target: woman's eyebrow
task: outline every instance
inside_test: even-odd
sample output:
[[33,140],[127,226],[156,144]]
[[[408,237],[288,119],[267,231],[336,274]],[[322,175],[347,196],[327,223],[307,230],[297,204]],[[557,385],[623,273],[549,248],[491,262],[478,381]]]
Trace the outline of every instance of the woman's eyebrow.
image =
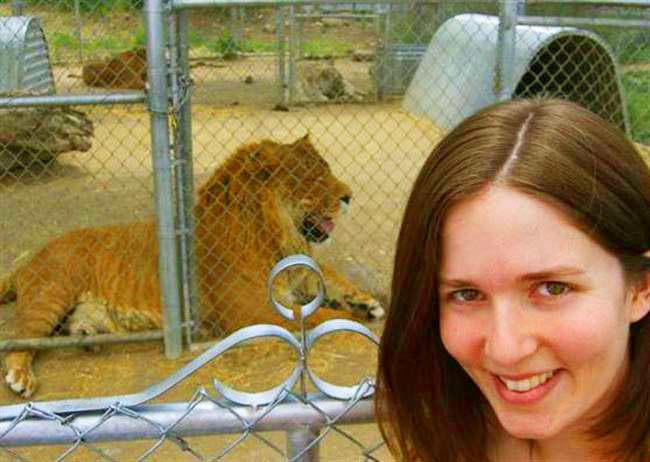
[[469,280],[457,279],[441,279],[440,286],[443,286],[453,288],[462,288],[470,286],[475,286],[476,284]]
[[581,276],[586,274],[586,271],[582,269],[577,267],[565,266],[559,266],[546,269],[539,271],[529,273],[522,275],[519,279],[526,281],[533,280],[538,280],[551,279],[555,277],[568,276]]
[[[516,279],[524,281],[536,281],[560,277],[575,276],[582,276],[586,274],[586,271],[578,267],[566,266],[557,266],[538,271],[527,273],[520,276]],[[478,284],[469,279],[456,278],[448,279],[443,277],[440,281],[440,287],[457,288],[474,287]]]

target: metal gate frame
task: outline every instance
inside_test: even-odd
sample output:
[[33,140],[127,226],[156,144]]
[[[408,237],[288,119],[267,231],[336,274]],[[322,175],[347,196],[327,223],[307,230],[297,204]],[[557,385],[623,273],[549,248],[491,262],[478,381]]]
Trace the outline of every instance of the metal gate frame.
[[[145,460],[166,441],[173,442],[183,450],[193,452],[185,437],[216,434],[241,433],[240,437],[220,452],[218,461],[248,436],[254,437],[292,462],[319,462],[319,442],[333,429],[363,449],[367,460],[377,460],[371,454],[383,446],[382,442],[366,449],[355,439],[337,426],[348,424],[370,423],[374,421],[374,407],[372,396],[375,390],[374,378],[364,378],[355,386],[342,386],[330,383],[317,376],[307,363],[310,350],[324,336],[338,332],[358,333],[378,346],[379,340],[366,326],[353,321],[341,319],[329,320],[310,330],[306,330],[305,319],[320,307],[325,297],[324,276],[315,262],[307,256],[295,255],[282,259],[271,271],[267,285],[272,306],[283,318],[294,319],[295,313],[271,297],[274,280],[284,271],[294,267],[301,267],[313,271],[321,282],[316,297],[298,310],[300,332],[297,336],[281,327],[273,325],[255,325],[240,329],[216,344],[171,376],[140,392],[128,395],[19,404],[0,406],[0,451],[10,447],[55,444],[70,444],[69,448],[57,460],[63,459],[83,445],[104,441],[130,441],[140,439],[158,440],[138,460]],[[197,390],[189,401],[180,403],[147,404],[174,387],[198,370],[238,345],[251,341],[270,338],[282,340],[296,351],[297,361],[289,377],[275,387],[259,392],[245,392],[234,389],[213,378],[213,386],[217,396],[202,388]],[[286,432],[286,451],[281,449],[256,432],[282,430]],[[307,393],[307,380],[316,388],[317,393]]]

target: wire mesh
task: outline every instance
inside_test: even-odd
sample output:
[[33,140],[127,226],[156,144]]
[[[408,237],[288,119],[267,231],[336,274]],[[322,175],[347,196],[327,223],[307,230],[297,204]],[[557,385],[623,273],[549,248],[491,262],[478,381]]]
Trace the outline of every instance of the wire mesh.
[[[281,139],[288,143],[309,132],[314,145],[330,164],[334,173],[352,189],[351,214],[338,220],[330,247],[313,246],[311,250],[380,302],[388,300],[392,250],[401,210],[410,184],[423,159],[447,128],[464,116],[497,99],[499,83],[492,59],[486,53],[470,55],[457,44],[471,42],[485,44],[495,56],[497,47],[485,29],[468,21],[464,30],[453,29],[437,49],[433,60],[439,63],[435,73],[419,66],[446,23],[464,13],[498,16],[497,2],[449,2],[412,2],[404,4],[302,5],[275,7],[231,7],[247,19],[236,26],[227,18],[222,43],[223,66],[205,67],[209,47],[190,41],[190,59],[194,84],[193,101],[194,166],[199,178],[207,178],[214,161],[213,140],[224,146],[224,157],[244,143],[265,138]],[[617,9],[597,5],[579,6],[517,2],[523,26],[531,31],[515,45],[516,56],[529,54],[520,66],[511,97],[554,96],[577,100],[628,131],[634,140],[644,143],[648,94],[635,88],[640,100],[630,101],[630,67],[621,63],[618,50],[627,49],[628,34],[647,45],[647,31],[638,24],[622,33],[623,24],[604,27],[601,22],[613,17],[632,20],[647,17],[647,9]],[[419,102],[437,101],[440,116],[434,120],[421,113],[413,114],[401,98],[415,86],[411,84],[418,69],[429,86],[412,97]],[[588,24],[560,28],[526,25],[524,15],[586,19]],[[485,97],[474,86],[464,85],[456,69],[468,74],[480,74],[469,60],[484,61],[487,85]],[[210,14],[228,17],[228,7],[188,10],[191,24],[195,13],[205,21]],[[214,98],[227,98],[220,111],[214,107]],[[466,102],[472,98],[481,100],[475,106]],[[454,61],[455,67],[445,67],[447,61]],[[238,57],[227,55],[234,48]]]
[[[142,18],[133,11],[98,2],[95,6],[81,2],[4,2],[0,7],[2,18],[0,52],[4,59],[11,59],[12,67],[3,66],[2,140],[0,144],[0,188],[2,197],[3,217],[0,233],[2,245],[0,272],[4,277],[36,257],[39,248],[55,236],[80,228],[112,226],[150,217],[152,193],[149,138],[149,116],[143,104],[144,94],[117,92],[125,88],[110,81],[110,88],[89,87],[83,77],[85,64],[133,41],[123,28],[115,28],[113,13],[126,19],[127,24],[142,28]],[[66,250],[38,270],[36,264],[22,272],[22,285],[40,287],[25,296],[25,303],[32,296],[54,303],[69,304],[64,290],[43,287],[67,271],[70,254],[102,248],[101,244],[83,241],[79,232],[67,235]],[[2,338],[26,338],[43,337],[62,331],[90,334],[97,330],[53,321],[16,330],[3,309]],[[84,293],[78,301],[90,307],[94,302]],[[118,68],[117,80],[126,78]],[[138,244],[125,242],[124,250]],[[20,320],[20,309],[13,316]],[[110,101],[123,104],[109,105]]]
[[[238,327],[279,320],[267,306],[265,276],[279,258],[300,249],[321,262],[329,292],[323,306],[333,315],[362,317],[374,332],[381,332],[380,314],[390,298],[391,266],[399,222],[410,186],[428,153],[459,117],[497,99],[503,81],[494,60],[500,44],[475,15],[499,18],[499,2],[432,1],[216,6],[174,11],[173,1],[164,2],[165,61],[170,96],[164,115],[172,132],[169,161],[174,188],[188,196],[172,203],[175,231],[161,237],[178,243],[184,339],[194,344],[219,338]],[[144,2],[136,0],[25,0],[0,3],[0,19],[24,17],[17,29],[0,20],[0,63],[13,63],[12,73],[2,71],[0,117],[0,275],[7,275],[20,268],[26,311],[11,291],[0,293],[0,339],[29,338],[63,334],[91,335],[163,328],[154,221],[154,172],[161,167],[152,161],[150,108],[143,104],[148,93]],[[650,11],[647,6],[598,2],[528,2],[517,2],[517,31],[527,27],[526,39],[514,43],[513,97],[546,95],[575,99],[626,129],[646,157],[650,143]],[[74,350],[47,352],[39,357],[37,400],[128,392],[168,374],[180,362],[162,359],[158,344],[109,347],[96,354]],[[291,305],[310,299],[317,281],[298,270],[283,282],[275,296]],[[48,104],[17,107],[23,97],[115,97],[132,98],[130,104]],[[120,460],[129,450],[116,445],[97,453],[81,439],[82,457],[75,450],[63,459]],[[250,360],[263,376],[278,368],[278,362],[263,359],[279,351],[259,350],[261,357],[235,356],[227,364],[233,370]],[[410,111],[405,100],[410,93],[419,103],[438,103],[436,117]],[[278,199],[294,204],[297,212],[259,221]],[[98,287],[76,294],[84,280],[77,272],[90,267]],[[354,365],[374,367],[373,353],[362,350]],[[222,460],[238,460],[233,451],[250,449],[244,441],[223,454]],[[14,392],[7,386],[0,390],[0,402],[15,402]],[[332,343],[329,359],[337,358],[346,341]],[[320,451],[324,460],[336,460],[325,439]],[[447,30],[463,14],[474,15],[460,28]],[[323,360],[324,368],[344,379],[347,373]],[[219,453],[205,448],[206,439],[197,442],[208,461]],[[30,447],[25,455],[6,458],[44,460]],[[436,46],[442,51],[432,57],[436,72],[424,64]],[[467,74],[485,83],[480,88],[460,78]],[[191,124],[183,113],[184,102],[191,102]],[[353,457],[359,457],[375,443],[363,443]],[[287,458],[271,448],[267,460]],[[485,47],[482,53],[469,53],[471,43]],[[189,361],[195,352],[187,350],[178,361]],[[47,306],[35,311],[29,297]],[[68,391],[72,375],[77,382],[76,390]],[[160,446],[176,445],[165,436]],[[143,443],[138,458],[152,447]],[[416,90],[423,79],[432,86]],[[53,241],[45,255],[38,249]]]
[[[1,423],[0,452],[4,460],[16,461],[47,460],[155,461],[172,460],[249,460],[253,457],[265,461],[299,461],[317,445],[321,446],[322,460],[341,461],[353,460],[380,461],[392,461],[372,425],[363,424],[369,417],[350,414],[353,408],[366,410],[371,403],[353,399],[333,406],[332,402],[311,398],[307,399],[291,394],[284,403],[274,403],[256,410],[238,408],[203,390],[199,390],[186,403],[175,405],[153,405],[133,410],[116,402],[107,411],[83,415],[59,415],[40,408],[36,405],[26,405],[23,413],[11,421]],[[308,422],[317,432],[315,438],[298,451],[287,447],[286,436],[281,430],[288,425],[297,426],[297,422]],[[219,430],[220,436],[214,436],[215,429]],[[334,451],[328,450],[328,445],[335,447]],[[39,431],[36,439],[33,431]]]
[[[114,460],[109,453],[95,444],[102,441],[149,439],[155,440],[148,448],[120,456],[120,460],[163,460],[175,457],[168,447],[171,443],[194,460],[232,460],[248,439],[284,460],[316,460],[320,443],[330,432],[342,437],[367,460],[378,460],[374,455],[382,446],[381,440],[369,446],[361,441],[359,436],[343,428],[345,424],[370,422],[372,418],[372,401],[368,400],[374,391],[374,380],[367,376],[352,386],[337,385],[317,376],[310,361],[316,343],[326,336],[346,331],[362,336],[378,346],[378,338],[362,324],[344,320],[333,320],[322,323],[313,330],[305,331],[306,320],[317,313],[324,298],[325,288],[321,285],[314,301],[304,304],[296,314],[273,298],[273,307],[286,319],[298,318],[299,332],[297,336],[276,325],[256,325],[237,331],[206,351],[174,374],[155,385],[135,394],[89,399],[79,399],[12,405],[0,407],[0,447],[11,460],[30,460],[25,456],[61,460],[72,460],[86,449],[105,460]],[[288,378],[272,388],[253,392],[236,389],[213,377],[212,387],[217,393],[217,397],[200,387],[188,402],[177,404],[146,404],[173,388],[210,362],[241,344],[277,338],[297,351],[297,360]],[[296,255],[280,260],[269,276],[269,291],[283,272],[295,266],[314,272],[322,282],[322,272],[312,259],[302,255]],[[185,437],[215,433],[236,434],[232,441],[219,444],[212,441],[208,448],[200,444],[191,442]],[[55,448],[46,452],[21,454],[13,449],[18,446],[56,443],[70,445],[61,452]],[[288,428],[286,450],[261,432]],[[318,392],[307,393],[307,380]]]

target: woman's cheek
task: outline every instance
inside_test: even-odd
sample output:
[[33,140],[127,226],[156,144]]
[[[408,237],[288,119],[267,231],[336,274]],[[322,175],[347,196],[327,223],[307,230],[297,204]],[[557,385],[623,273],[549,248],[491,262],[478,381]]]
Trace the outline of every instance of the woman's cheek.
[[550,319],[545,328],[540,329],[540,336],[543,344],[554,351],[559,358],[574,364],[580,364],[603,355],[621,340],[622,333],[619,324],[610,312],[613,308],[606,306],[596,306],[587,315],[577,316],[572,313],[554,319]]
[[484,333],[485,323],[478,319],[472,319],[472,317],[461,315],[457,313],[443,313],[441,316],[441,338],[444,346],[448,353],[458,361],[462,363],[469,363],[480,360],[481,350],[485,337]]

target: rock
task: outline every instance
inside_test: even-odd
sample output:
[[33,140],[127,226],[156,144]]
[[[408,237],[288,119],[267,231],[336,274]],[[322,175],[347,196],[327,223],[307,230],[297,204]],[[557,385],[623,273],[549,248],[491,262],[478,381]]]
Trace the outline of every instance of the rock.
[[287,112],[289,112],[289,107],[285,104],[281,103],[277,103],[273,108],[274,111]]
[[357,49],[359,50],[353,50],[351,59],[356,62],[371,62],[375,60],[375,54],[373,51],[367,50]]
[[357,102],[363,99],[361,94],[356,91],[350,83],[341,74],[332,63],[324,64],[325,63],[303,61],[298,63],[298,77],[296,85],[296,94],[295,101],[300,102]]
[[347,26],[348,24],[345,19],[341,18],[337,18],[325,17],[323,18],[322,18],[320,22],[321,22],[324,28],[343,27]]
[[94,134],[93,124],[83,112],[65,107],[37,107],[33,108],[16,108],[0,110],[0,172],[20,168],[26,168],[36,163],[42,165],[50,163],[60,154],[71,151],[88,151],[92,145],[92,138]]

